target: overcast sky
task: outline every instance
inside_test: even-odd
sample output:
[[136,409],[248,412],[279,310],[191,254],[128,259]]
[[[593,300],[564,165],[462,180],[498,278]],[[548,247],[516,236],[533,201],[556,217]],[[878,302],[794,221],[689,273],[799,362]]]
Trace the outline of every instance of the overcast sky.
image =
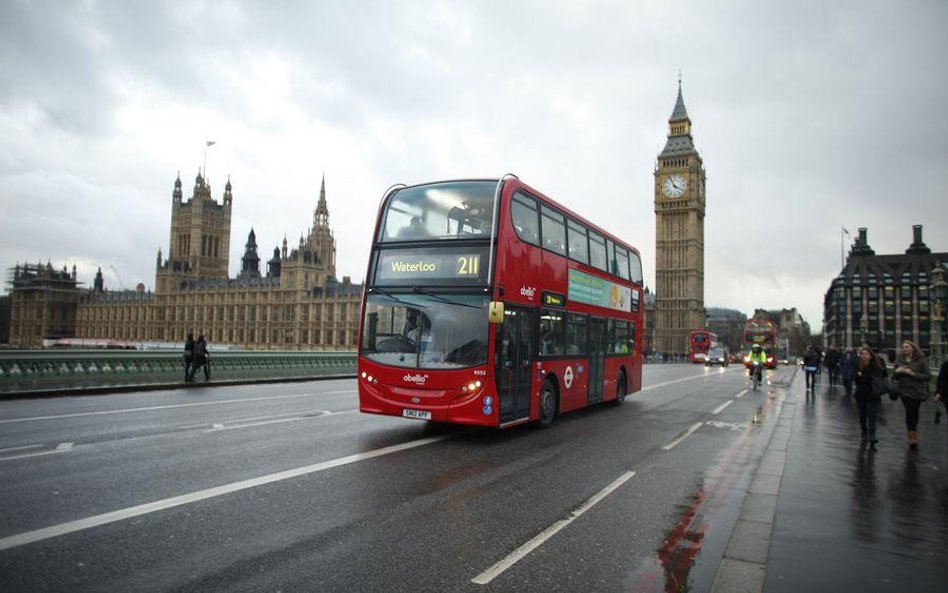
[[21,262],[77,266],[80,281],[90,284],[100,266],[109,288],[154,287],[156,252],[167,255],[173,183],[179,171],[188,196],[204,158],[205,138],[217,141],[207,152],[207,173],[217,200],[229,175],[234,197],[230,258],[231,276],[236,275],[248,232],[254,227],[263,257],[287,237],[292,246],[311,224],[323,173],[337,249],[337,275],[364,279],[374,215],[383,192],[391,184],[513,174],[641,249],[648,285],[654,289],[655,230],[653,168],[664,143],[682,72],[683,95],[707,174],[705,305],[740,309],[797,307],[816,332],[821,325],[823,294],[840,268],[841,228],[868,227],[869,244],[879,253],[902,253],[911,242],[913,224],[925,224],[925,241],[936,251],[948,251],[948,3],[943,0],[649,1],[429,1],[193,2],[0,0],[0,265],[6,270]]

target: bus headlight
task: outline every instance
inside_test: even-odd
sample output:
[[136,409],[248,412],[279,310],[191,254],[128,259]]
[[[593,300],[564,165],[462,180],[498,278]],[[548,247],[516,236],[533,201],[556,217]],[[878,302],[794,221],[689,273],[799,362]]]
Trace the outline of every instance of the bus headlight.
[[472,382],[465,385],[461,386],[460,390],[462,394],[473,393],[480,389],[483,383],[479,380],[476,380]]

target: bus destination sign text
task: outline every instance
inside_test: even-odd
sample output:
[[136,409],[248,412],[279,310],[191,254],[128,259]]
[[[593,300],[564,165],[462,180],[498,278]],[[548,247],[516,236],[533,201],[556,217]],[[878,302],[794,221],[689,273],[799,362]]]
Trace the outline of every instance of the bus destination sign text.
[[383,284],[458,282],[465,284],[478,282],[483,275],[482,254],[477,252],[463,253],[420,253],[416,251],[412,253],[400,252],[380,253],[376,269],[376,283]]

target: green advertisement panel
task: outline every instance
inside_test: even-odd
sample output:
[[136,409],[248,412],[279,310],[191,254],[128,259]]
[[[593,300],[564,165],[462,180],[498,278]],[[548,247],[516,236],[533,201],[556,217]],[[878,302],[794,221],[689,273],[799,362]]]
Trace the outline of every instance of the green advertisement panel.
[[569,300],[575,301],[626,312],[631,312],[631,289],[601,278],[570,268],[569,273],[568,296]]

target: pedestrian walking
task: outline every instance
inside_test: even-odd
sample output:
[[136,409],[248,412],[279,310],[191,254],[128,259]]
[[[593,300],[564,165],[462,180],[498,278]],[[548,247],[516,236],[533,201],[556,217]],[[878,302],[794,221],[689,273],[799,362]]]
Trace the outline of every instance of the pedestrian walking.
[[859,350],[858,362],[855,368],[852,381],[855,387],[855,399],[859,412],[859,420],[861,432],[861,442],[868,442],[874,447],[877,442],[876,429],[878,410],[881,403],[882,392],[876,388],[879,381],[884,381],[886,374],[885,368],[880,365],[878,358],[870,348],[864,347]]
[[203,368],[206,383],[210,381],[209,354],[206,341],[204,336],[200,335],[195,343],[194,354],[194,359],[189,376],[189,380],[193,382],[195,373],[198,368]]
[[805,374],[806,384],[806,389],[809,391],[815,390],[816,378],[820,362],[819,357],[812,344],[806,346],[807,347],[803,357],[803,366]]
[[191,381],[192,376],[191,367],[193,363],[195,346],[195,341],[192,333],[188,333],[185,341],[183,358],[184,372],[184,378],[185,382]]
[[824,354],[822,348],[818,346],[813,347],[817,357],[816,370],[816,379],[819,380],[822,375],[822,371]]
[[921,403],[928,398],[928,386],[930,374],[928,364],[924,355],[914,342],[905,339],[901,347],[901,354],[896,362],[893,375],[898,381],[900,389],[901,400],[905,409],[905,417],[908,446],[913,450],[918,448],[917,433],[917,428]]
[[839,366],[841,358],[841,354],[835,345],[831,345],[825,354],[823,364],[828,369],[829,381],[830,386],[835,386],[839,384]]
[[856,357],[851,350],[847,350],[842,356],[840,360],[839,367],[840,378],[845,391],[846,396],[851,396],[853,391],[853,379],[857,362]]
[[[936,402],[939,402],[948,409],[948,357],[942,362],[936,382],[936,389],[934,398]],[[942,411],[936,408],[935,419],[935,423],[939,423],[942,415]]]

